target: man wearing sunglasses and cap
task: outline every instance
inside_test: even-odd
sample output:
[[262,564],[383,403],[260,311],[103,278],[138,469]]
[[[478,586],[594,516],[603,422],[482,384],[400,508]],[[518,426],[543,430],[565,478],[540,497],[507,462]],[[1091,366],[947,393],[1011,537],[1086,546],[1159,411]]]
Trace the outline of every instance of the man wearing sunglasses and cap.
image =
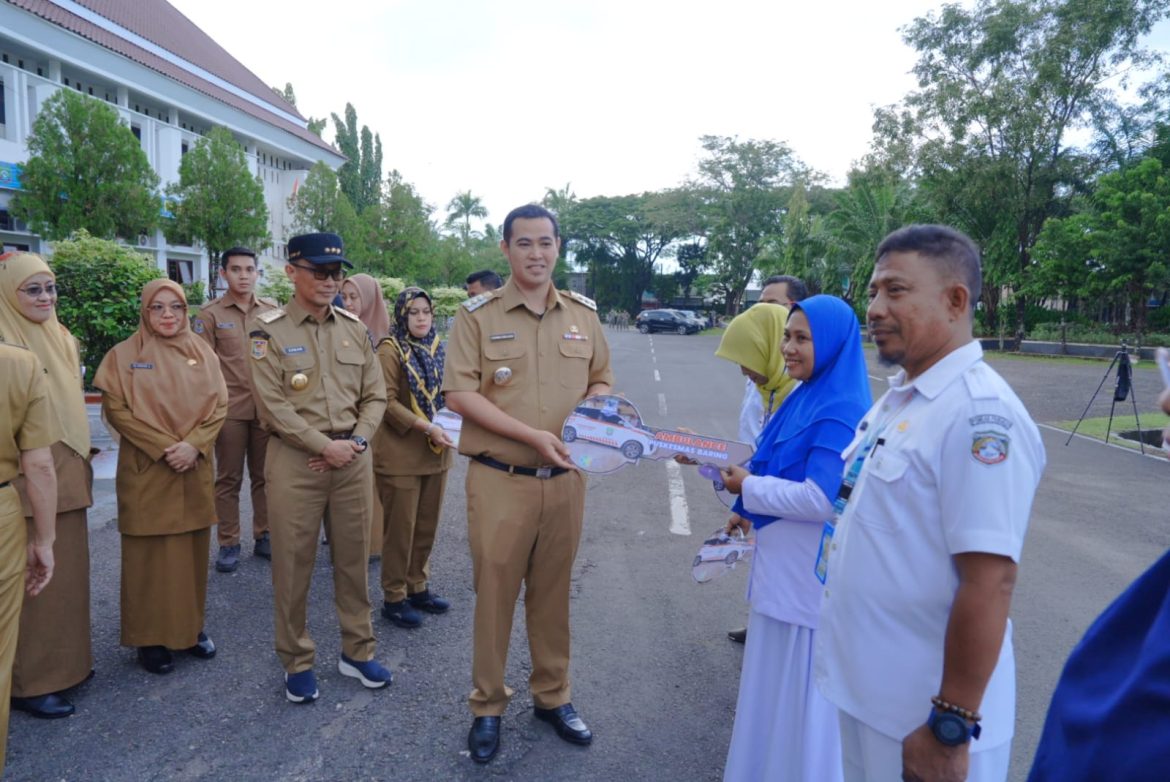
[[278,489],[269,493],[269,505],[277,653],[285,672],[286,697],[293,703],[309,703],[319,696],[313,668],[316,648],[306,628],[306,603],[315,559],[320,522],[327,507],[330,511],[334,597],[343,640],[338,670],[373,690],[387,686],[392,673],[374,660],[375,647],[367,582],[369,544],[368,499],[372,492],[372,462],[367,447],[383,416],[387,400],[382,375],[363,326],[356,316],[331,304],[349,267],[340,237],[330,232],[293,236],[288,243],[288,264],[285,270],[294,287],[294,295],[286,307],[262,313],[248,323],[251,372],[258,412],[273,435],[268,444],[265,472],[268,485]]

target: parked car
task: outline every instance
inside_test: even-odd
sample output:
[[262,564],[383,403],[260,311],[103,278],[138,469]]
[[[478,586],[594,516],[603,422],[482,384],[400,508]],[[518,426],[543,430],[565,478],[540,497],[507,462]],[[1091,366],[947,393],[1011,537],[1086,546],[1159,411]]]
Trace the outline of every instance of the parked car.
[[678,311],[665,309],[657,309],[640,312],[635,320],[636,327],[643,334],[668,331],[680,334],[690,334],[697,333],[700,329],[699,323],[689,319]]
[[707,319],[690,310],[675,310],[699,326],[700,330],[707,328]]

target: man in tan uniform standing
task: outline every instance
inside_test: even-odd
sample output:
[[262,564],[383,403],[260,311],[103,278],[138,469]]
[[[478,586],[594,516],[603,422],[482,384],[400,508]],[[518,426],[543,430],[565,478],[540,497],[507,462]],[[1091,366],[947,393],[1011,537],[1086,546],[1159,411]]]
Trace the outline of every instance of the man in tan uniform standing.
[[521,583],[527,584],[525,606],[532,667],[529,683],[537,717],[551,723],[563,740],[588,745],[593,736],[571,705],[568,668],[570,658],[569,587],[583,520],[585,481],[569,460],[569,451],[559,437],[564,419],[585,396],[608,393],[612,382],[608,348],[593,302],[581,295],[555,290],[551,277],[561,245],[555,217],[542,207],[530,204],[513,210],[505,219],[501,247],[512,269],[506,285],[463,303],[448,346],[443,385],[448,407],[464,416],[459,451],[472,458],[467,475],[469,537],[476,594],[472,677],[474,688],[468,700],[474,719],[467,742],[474,762],[487,763],[498,751],[500,720],[512,692],[503,682],[513,614]]
[[204,305],[192,322],[192,330],[204,338],[218,356],[229,394],[228,415],[215,443],[216,472],[215,501],[219,550],[216,561],[216,571],[231,572],[237,569],[241,549],[239,500],[246,458],[251,488],[253,519],[254,556],[271,559],[264,472],[265,454],[269,436],[260,424],[253,399],[251,379],[247,355],[247,322],[261,313],[277,308],[276,301],[258,298],[254,292],[258,272],[255,252],[247,248],[235,247],[222,253],[220,275],[228,283],[228,293]]
[[332,560],[335,604],[341,627],[342,643],[339,672],[374,690],[390,684],[392,673],[374,660],[375,642],[372,628],[367,573],[370,538],[368,502],[374,488],[369,443],[387,407],[384,383],[364,326],[357,317],[332,304],[350,263],[344,258],[341,238],[331,233],[313,233],[290,238],[286,271],[294,286],[294,297],[286,307],[265,312],[249,322],[249,351],[255,399],[262,419],[273,435],[268,444],[266,467],[267,485],[280,487],[269,496],[277,653],[285,671],[286,697],[294,703],[310,703],[319,696],[314,672],[315,646],[306,628],[306,603],[316,554],[321,518],[328,507],[331,515],[330,555]]
[[[23,348],[0,343],[0,776],[5,766],[13,662],[16,651],[20,614],[23,602],[22,585],[31,597],[39,594],[52,578],[54,564],[53,551],[57,498],[56,475],[50,447],[62,438],[59,424],[48,399],[43,367],[34,354]],[[29,502],[32,507],[35,533],[33,541],[27,541],[27,528],[18,491],[10,483],[19,474],[24,474]]]

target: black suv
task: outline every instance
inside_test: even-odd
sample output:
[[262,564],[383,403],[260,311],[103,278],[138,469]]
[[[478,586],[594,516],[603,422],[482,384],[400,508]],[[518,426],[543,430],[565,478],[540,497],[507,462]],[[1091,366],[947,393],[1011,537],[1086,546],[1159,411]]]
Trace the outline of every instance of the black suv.
[[637,329],[644,334],[668,331],[680,334],[690,334],[697,333],[700,329],[698,324],[675,310],[656,309],[643,311],[637,315],[635,322]]

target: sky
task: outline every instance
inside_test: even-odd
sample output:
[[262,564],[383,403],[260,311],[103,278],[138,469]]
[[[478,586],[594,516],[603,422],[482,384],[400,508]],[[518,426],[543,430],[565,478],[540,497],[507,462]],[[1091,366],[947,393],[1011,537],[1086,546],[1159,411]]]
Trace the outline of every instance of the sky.
[[276,87],[292,82],[301,114],[314,117],[342,114],[347,101],[355,106],[359,122],[382,136],[385,170],[397,169],[443,217],[453,195],[466,189],[481,198],[496,226],[512,207],[540,199],[548,188],[570,188],[580,198],[638,193],[677,186],[696,173],[702,134],[785,141],[805,163],[841,183],[852,162],[867,153],[874,107],[895,103],[913,88],[914,52],[901,41],[900,28],[942,4],[933,0],[820,0],[816,2],[609,0],[333,0],[328,3],[265,3],[230,0],[169,0],[175,6],[261,78]]

